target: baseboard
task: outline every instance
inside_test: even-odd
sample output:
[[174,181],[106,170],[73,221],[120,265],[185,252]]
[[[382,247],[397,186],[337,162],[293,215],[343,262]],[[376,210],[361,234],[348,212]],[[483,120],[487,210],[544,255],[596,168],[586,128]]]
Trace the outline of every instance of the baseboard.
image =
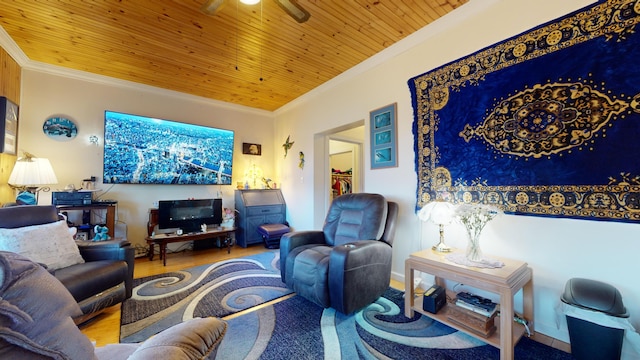
[[391,274],[391,279],[397,281],[398,281],[404,284],[404,274],[402,274],[395,272],[392,271]]

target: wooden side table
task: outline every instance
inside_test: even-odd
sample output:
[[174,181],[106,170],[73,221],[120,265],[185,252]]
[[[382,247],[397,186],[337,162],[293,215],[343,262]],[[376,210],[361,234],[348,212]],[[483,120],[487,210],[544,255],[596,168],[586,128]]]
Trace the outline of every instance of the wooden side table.
[[[445,258],[446,254],[427,249],[413,254],[405,261],[405,316],[413,317],[415,311],[456,329],[464,332],[500,349],[500,360],[513,359],[515,345],[525,332],[525,327],[513,321],[514,304],[513,297],[521,288],[523,292],[523,315],[529,322],[529,329],[533,336],[533,294],[532,271],[525,262],[498,257],[494,257],[505,263],[505,267],[493,269],[470,267],[453,263]],[[436,315],[422,310],[422,296],[416,297],[414,290],[414,271],[420,271],[434,275],[436,283],[444,288],[444,278],[476,288],[499,294],[501,315],[497,331],[489,337],[485,338],[469,332],[464,328],[448,320],[448,306],[454,305],[445,305]]]

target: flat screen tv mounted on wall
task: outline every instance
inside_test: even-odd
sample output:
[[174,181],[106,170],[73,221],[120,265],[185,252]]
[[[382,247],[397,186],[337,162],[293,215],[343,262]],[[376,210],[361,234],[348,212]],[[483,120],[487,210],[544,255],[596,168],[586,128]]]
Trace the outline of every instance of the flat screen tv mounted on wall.
[[186,233],[201,232],[201,224],[214,225],[220,225],[222,221],[222,199],[202,199],[180,200],[162,200],[158,202],[158,229],[170,229],[175,228],[180,229]]
[[116,112],[107,110],[105,113],[103,182],[107,184],[178,184],[201,185],[230,185],[232,181],[234,138],[234,131]]

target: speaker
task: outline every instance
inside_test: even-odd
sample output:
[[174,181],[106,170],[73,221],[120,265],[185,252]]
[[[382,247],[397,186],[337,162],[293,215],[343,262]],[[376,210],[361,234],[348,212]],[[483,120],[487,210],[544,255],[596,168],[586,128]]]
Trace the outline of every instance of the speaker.
[[426,291],[423,296],[423,310],[434,314],[438,312],[446,303],[446,297],[445,290],[442,286],[434,285]]

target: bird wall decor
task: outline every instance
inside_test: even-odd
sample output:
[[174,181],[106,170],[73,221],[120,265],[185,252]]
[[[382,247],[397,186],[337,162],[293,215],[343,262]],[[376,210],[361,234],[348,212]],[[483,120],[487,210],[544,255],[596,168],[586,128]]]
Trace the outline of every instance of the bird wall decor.
[[291,149],[294,143],[294,141],[290,141],[290,135],[289,135],[286,140],[284,144],[282,145],[284,149],[284,156],[286,159],[288,152],[288,150]]

